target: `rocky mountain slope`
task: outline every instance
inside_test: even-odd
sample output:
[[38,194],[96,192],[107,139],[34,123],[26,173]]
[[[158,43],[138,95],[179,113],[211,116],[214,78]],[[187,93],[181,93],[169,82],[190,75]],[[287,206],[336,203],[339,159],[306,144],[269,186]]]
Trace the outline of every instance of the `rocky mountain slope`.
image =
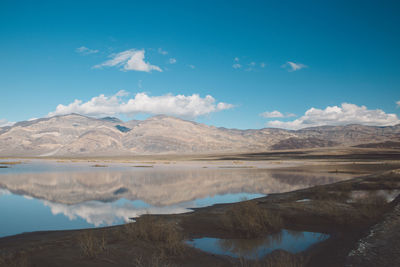
[[400,125],[384,127],[363,126],[359,125],[314,127],[294,131],[279,129],[267,128],[256,130],[243,130],[219,128],[163,115],[152,117],[142,121],[135,120],[124,122],[116,118],[109,117],[101,119],[92,118],[76,114],[66,115],[21,122],[5,127],[0,128],[0,156],[107,156],[141,154],[180,153],[251,152],[271,150],[308,148],[338,146],[353,146],[362,144],[392,141],[400,141]]

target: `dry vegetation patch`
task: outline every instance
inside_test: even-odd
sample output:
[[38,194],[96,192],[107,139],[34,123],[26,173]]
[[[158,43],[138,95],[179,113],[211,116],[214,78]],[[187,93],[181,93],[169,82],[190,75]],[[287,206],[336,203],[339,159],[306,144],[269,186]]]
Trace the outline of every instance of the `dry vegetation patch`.
[[0,266],[3,267],[26,267],[31,266],[29,262],[28,256],[26,252],[24,251],[19,251],[21,252],[12,253],[8,255],[0,255]]
[[169,255],[180,255],[184,252],[185,246],[183,242],[183,236],[177,228],[177,226],[172,223],[164,221],[148,215],[140,217],[137,222],[133,223],[126,224],[124,231],[125,233],[130,239],[135,240],[149,241],[153,244],[160,250],[165,253]]
[[356,199],[353,204],[357,210],[360,215],[361,216],[365,218],[371,219],[375,219],[382,215],[388,208],[388,204],[386,199],[385,196],[379,194],[375,191],[370,191],[365,197]]
[[254,201],[246,201],[234,205],[226,211],[222,220],[223,222],[222,224],[225,229],[231,232],[235,232],[235,233],[247,238],[257,237],[263,234],[271,233],[276,232],[282,229],[283,223],[281,218],[279,214],[270,212],[262,208]]
[[177,265],[170,263],[163,255],[158,253],[155,253],[150,257],[139,256],[134,259],[132,263],[132,266],[137,267],[173,267],[177,266]]
[[[388,208],[388,204],[385,196],[378,194],[376,190],[362,190],[366,192],[364,197],[360,198],[353,198],[352,195],[354,185],[346,182],[332,186],[317,186],[310,189],[310,199],[312,200],[306,203],[301,207],[315,214],[330,218],[334,222],[341,225],[351,225],[362,224],[372,222],[380,217]],[[371,183],[376,188],[375,184]]]
[[86,231],[84,232],[78,236],[78,243],[83,256],[91,258],[95,258],[96,257],[101,253],[106,251],[106,241],[104,235],[100,238],[93,234],[94,233],[90,231]]
[[352,191],[352,185],[349,183],[345,183],[338,185],[332,190],[328,189],[330,188],[326,186],[316,186],[309,191],[312,193],[311,198],[315,200],[332,201],[342,202],[346,202],[349,198]]
[[239,258],[239,266],[242,267],[303,267],[307,266],[308,260],[303,254],[294,254],[281,250],[276,250],[261,260],[248,260],[244,258]]

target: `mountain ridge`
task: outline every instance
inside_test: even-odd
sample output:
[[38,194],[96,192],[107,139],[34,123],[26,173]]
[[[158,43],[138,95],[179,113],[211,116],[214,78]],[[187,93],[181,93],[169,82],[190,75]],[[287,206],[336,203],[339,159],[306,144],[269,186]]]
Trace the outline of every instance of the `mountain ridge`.
[[0,156],[47,156],[114,155],[169,154],[192,154],[230,152],[258,152],[270,150],[296,149],[341,146],[356,146],[364,144],[391,141],[400,141],[400,124],[393,126],[369,126],[354,124],[342,126],[321,126],[292,130],[276,128],[249,129],[243,130],[212,126],[170,116],[162,115],[150,117],[145,120],[132,120],[125,122],[115,117],[95,118],[79,114],[74,113],[27,121],[18,122],[11,126],[0,127]]

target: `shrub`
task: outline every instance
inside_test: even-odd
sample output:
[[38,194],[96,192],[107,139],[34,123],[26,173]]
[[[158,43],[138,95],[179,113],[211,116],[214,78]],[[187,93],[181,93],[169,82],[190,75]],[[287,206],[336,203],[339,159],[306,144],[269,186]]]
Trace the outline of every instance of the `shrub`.
[[279,231],[282,227],[283,223],[281,217],[277,214],[273,214],[258,206],[257,202],[253,201],[245,201],[237,204],[233,206],[224,214],[223,221],[223,225],[228,231],[235,232],[244,237],[249,238],[260,236],[262,234],[275,232]]
[[91,231],[84,231],[83,233],[78,236],[78,241],[82,254],[87,257],[93,258],[95,257],[100,253],[106,250],[106,243],[104,235],[100,238],[96,237]]
[[182,234],[178,231],[177,227],[171,223],[164,222],[161,220],[149,215],[145,215],[137,220],[137,222],[133,223],[126,224],[125,231],[130,238],[136,239],[144,241],[150,241],[163,251],[169,254],[175,255],[182,254],[185,246],[182,242],[183,238]]
[[383,214],[388,206],[386,198],[382,195],[381,195],[374,191],[370,191],[366,196],[362,198],[356,199],[354,203],[357,208],[358,211],[361,216],[369,218],[376,218]]

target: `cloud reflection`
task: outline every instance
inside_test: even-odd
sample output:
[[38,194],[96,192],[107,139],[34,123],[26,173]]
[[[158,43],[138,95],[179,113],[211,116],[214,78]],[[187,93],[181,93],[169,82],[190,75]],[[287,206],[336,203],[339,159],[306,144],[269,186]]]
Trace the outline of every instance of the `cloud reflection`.
[[62,214],[69,218],[70,220],[74,220],[79,217],[83,219],[87,222],[97,227],[102,226],[108,226],[130,221],[130,218],[139,216],[145,214],[166,214],[187,212],[189,210],[182,207],[150,207],[144,208],[135,206],[131,203],[126,203],[120,204],[118,202],[109,203],[105,203],[94,201],[87,202],[71,205],[57,203],[53,203],[48,201],[43,201],[44,205],[50,208],[53,215]]

